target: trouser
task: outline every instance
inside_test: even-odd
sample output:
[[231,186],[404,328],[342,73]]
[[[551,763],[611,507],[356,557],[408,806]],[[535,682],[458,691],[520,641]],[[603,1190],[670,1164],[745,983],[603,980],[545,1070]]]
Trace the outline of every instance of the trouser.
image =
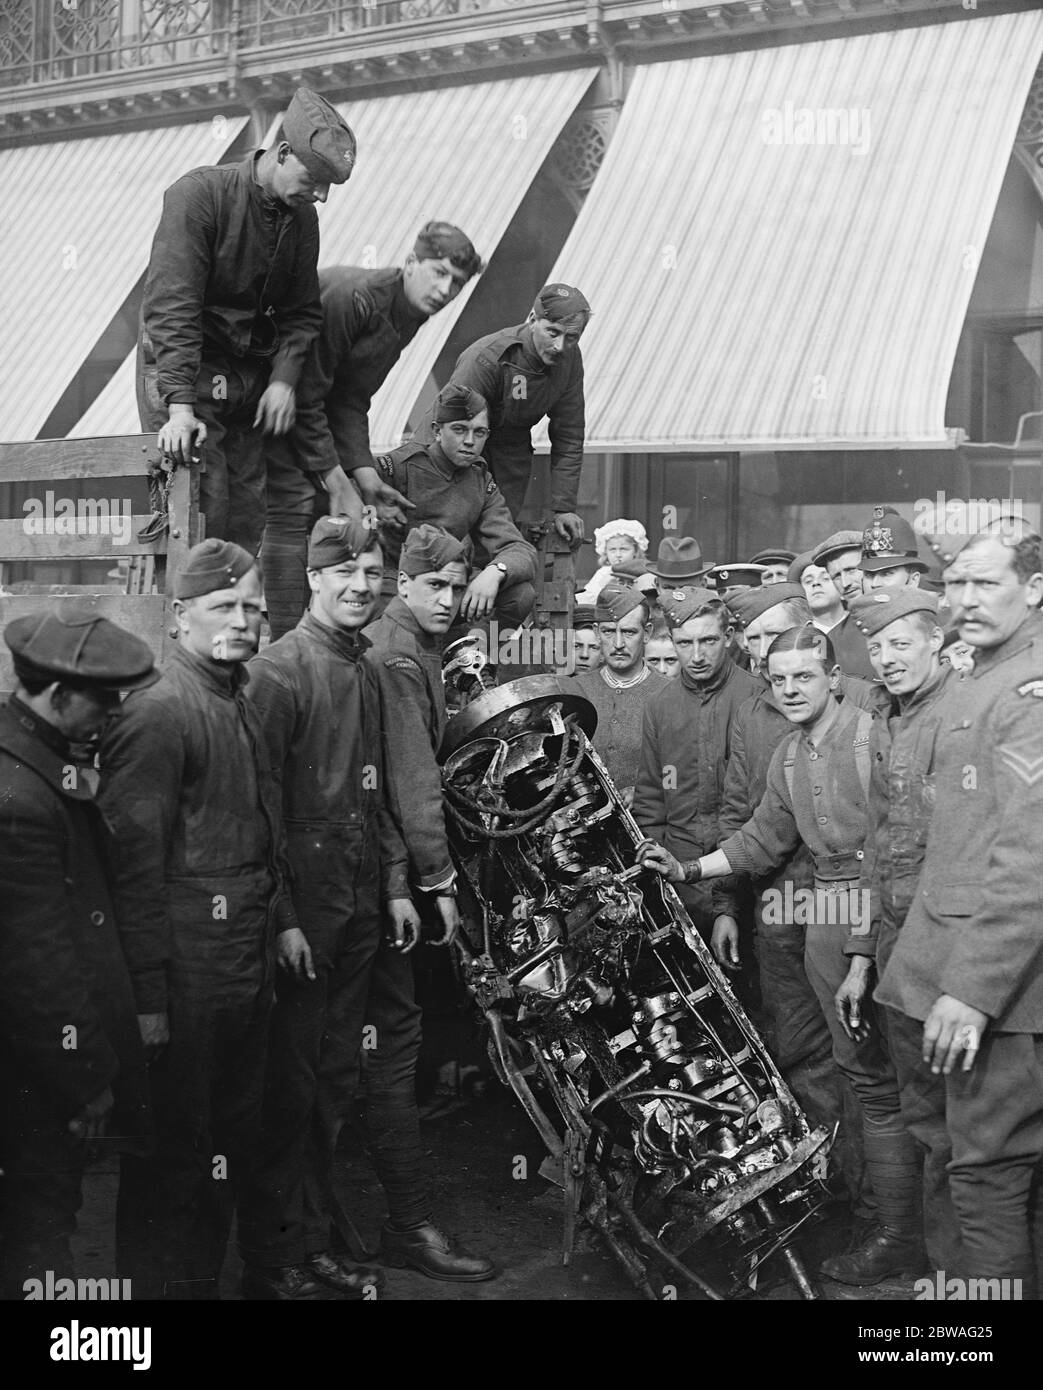
[[[877,1125],[890,1124],[899,1117],[899,1100],[897,1079],[882,1030],[881,1010],[867,996],[863,1003],[863,1016],[870,1025],[869,1036],[859,1044],[848,1037],[838,1019],[834,1003],[835,993],[847,975],[850,963],[842,948],[848,935],[846,926],[826,921],[824,912],[816,911],[815,920],[806,927],[804,960],[806,974],[818,1000],[831,1036],[834,1061],[850,1083],[865,1119]],[[824,902],[824,896],[816,884],[816,902]]]
[[486,451],[486,459],[492,474],[516,523],[524,505],[532,476],[534,459],[531,449],[520,448],[516,449],[493,448]]
[[267,489],[265,534],[261,557],[265,581],[265,594],[272,639],[276,640],[294,627],[307,607],[310,596],[306,570],[308,539],[315,522],[328,511],[328,497],[317,481],[318,475],[304,472],[296,463],[291,437],[268,439],[266,446]]
[[170,1044],[150,1068],[156,1139],[155,1154],[146,1159],[123,1155],[117,1209],[117,1264],[119,1276],[132,1278],[135,1298],[215,1298],[237,1196],[247,1181],[258,1150],[262,1089],[271,995],[270,985],[258,983],[253,989],[234,978],[171,982]]
[[1021,1279],[1023,1298],[1037,1299],[1043,1288],[1043,1034],[986,1033],[970,1072],[957,1068],[945,1079],[947,1124],[952,1143],[952,1157],[949,1167],[951,1196],[959,1221],[962,1240],[962,1276],[968,1279],[999,1278]]
[[86,1163],[86,1145],[69,1134],[66,1122],[57,1117],[53,1103],[9,1075],[0,1080],[3,1090],[3,1112],[0,1133],[0,1299],[24,1299],[24,1282],[32,1278],[44,1280],[49,1270],[56,1278],[75,1278],[70,1243],[81,1204],[82,1178]]
[[415,1080],[421,1037],[421,1011],[415,1003],[411,961],[382,944],[380,915],[375,911],[354,918],[337,951],[327,960],[316,952],[316,981],[301,983],[285,975],[280,978],[272,1024],[261,1159],[241,1209],[240,1244],[246,1262],[270,1266],[296,1264],[328,1249],[333,1160],[340,1134],[351,1116],[355,1100],[364,1090],[371,1155],[386,1194],[391,1219],[401,1225],[418,1224],[430,1215],[430,1195],[420,1137]]
[[[268,383],[270,366],[267,360],[256,358],[225,359],[205,349],[197,380],[194,415],[208,427],[203,450],[204,467],[200,475],[200,507],[205,519],[205,536],[229,540],[258,556],[265,525],[266,490],[265,473],[265,439],[260,429],[253,426],[258,404]],[[156,366],[145,343],[139,339],[137,364],[137,401],[143,431],[157,431],[167,422],[169,411],[159,395]]]
[[934,1269],[954,1273],[961,1268],[959,1225],[953,1205],[947,1168],[951,1158],[952,1147],[946,1123],[946,1090],[943,1076],[934,1076],[922,1057],[923,1023],[891,1008],[879,1010],[884,1016],[889,1051],[895,1067],[899,1088],[901,1119],[923,1154],[923,1205],[924,1239],[929,1259]]

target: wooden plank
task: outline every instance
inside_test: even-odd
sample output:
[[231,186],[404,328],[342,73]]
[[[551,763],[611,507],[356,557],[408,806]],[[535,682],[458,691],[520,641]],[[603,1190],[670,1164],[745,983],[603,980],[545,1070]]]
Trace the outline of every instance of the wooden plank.
[[[159,661],[162,657],[167,641],[164,625],[164,595],[129,596],[118,594],[102,594],[69,598],[27,594],[14,596],[0,596],[0,627],[19,617],[49,609],[60,611],[66,605],[95,612],[115,622],[147,643]],[[5,643],[0,640],[0,693],[8,694],[14,689],[14,677],[10,651]]]
[[26,525],[30,518],[0,521],[0,560],[9,561],[73,560],[91,558],[125,557],[166,553],[167,539],[165,535],[157,541],[145,543],[138,541],[137,532],[149,523],[150,517],[143,515],[133,516],[130,520],[128,540],[121,539],[127,531],[122,513],[116,519],[116,534],[90,534],[106,530],[112,521],[103,517],[78,517],[74,523],[84,534],[71,535],[57,534],[43,535],[27,534]]
[[69,479],[146,476],[150,460],[159,458],[155,434],[82,439],[59,439],[0,444],[0,478],[6,482],[58,482]]

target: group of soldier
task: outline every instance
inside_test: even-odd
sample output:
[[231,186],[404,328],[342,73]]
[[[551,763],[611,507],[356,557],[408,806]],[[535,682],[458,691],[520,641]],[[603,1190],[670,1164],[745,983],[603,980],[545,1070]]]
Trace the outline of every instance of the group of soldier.
[[[145,286],[139,357],[141,418],[175,462],[205,457],[200,486],[208,533],[172,579],[177,641],[160,671],[145,644],[91,611],[42,612],[7,624],[16,691],[0,712],[0,898],[8,967],[0,978],[2,1294],[22,1298],[28,1280],[71,1273],[70,1242],[91,1147],[110,1141],[121,1150],[115,1264],[138,1298],[216,1298],[234,1217],[248,1299],[356,1299],[381,1290],[385,1264],[456,1282],[493,1278],[493,1260],[463,1248],[436,1224],[415,1096],[421,1030],[410,953],[423,935],[449,946],[460,923],[436,754],[447,719],[441,660],[449,637],[494,616],[517,628],[535,602],[536,552],[517,525],[532,471],[532,425],[549,418],[553,526],[574,545],[584,536],[576,502],[584,436],[581,338],[591,309],[572,285],[544,286],[524,322],[468,347],[409,442],[374,460],[367,426],[371,399],[409,341],[482,267],[470,240],[450,223],[428,222],[402,268],[318,270],[317,202],[352,173],[356,139],[332,106],[302,88],[286,113],[282,141],[238,165],[191,172],[168,189]],[[883,506],[862,530],[839,532],[806,554],[763,550],[746,565],[708,565],[695,538],[666,536],[652,562],[640,522],[609,522],[595,537],[604,565],[579,598],[565,679],[599,711],[594,743],[643,837],[637,858],[676,883],[692,920],[742,991],[756,972],[755,1005],[780,1068],[814,1120],[841,1126],[836,1151],[851,1201],[873,1219],[865,1238],[824,1262],[826,1276],[857,1287],[930,1267],[977,1278],[1016,1277],[1036,1297],[1043,1236],[1037,1191],[1043,1143],[1043,971],[1031,825],[1043,791],[1043,583],[1039,537],[1011,519],[974,534],[930,587],[912,528]],[[389,1211],[374,1265],[335,1189],[334,1156],[342,1130],[360,1114]]]

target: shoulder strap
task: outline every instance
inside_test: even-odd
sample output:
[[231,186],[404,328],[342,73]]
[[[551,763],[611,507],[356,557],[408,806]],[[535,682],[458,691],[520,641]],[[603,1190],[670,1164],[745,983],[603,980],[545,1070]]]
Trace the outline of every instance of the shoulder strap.
[[783,772],[790,801],[792,806],[794,789],[794,769],[796,756],[800,735],[799,731],[795,731],[787,740],[783,760]]

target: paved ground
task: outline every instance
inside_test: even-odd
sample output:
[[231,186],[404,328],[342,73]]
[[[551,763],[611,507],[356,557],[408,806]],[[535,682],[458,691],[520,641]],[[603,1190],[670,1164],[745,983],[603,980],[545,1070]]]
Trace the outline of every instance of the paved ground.
[[[408,1301],[632,1301],[638,1297],[612,1256],[588,1232],[581,1236],[569,1267],[561,1264],[562,1212],[560,1191],[537,1175],[543,1155],[539,1142],[510,1095],[494,1084],[482,1099],[461,1101],[445,1095],[442,1114],[425,1122],[438,1201],[437,1219],[471,1248],[490,1254],[503,1271],[495,1281],[470,1286],[441,1284],[411,1272],[390,1270],[385,1299]],[[92,1277],[112,1276],[112,1226],[117,1170],[111,1161],[91,1170],[87,1181],[77,1250],[79,1274]],[[365,1237],[375,1245],[383,1212],[380,1188],[365,1158],[350,1138],[338,1162],[338,1190],[347,1210],[354,1215]],[[819,1287],[824,1299],[894,1300],[912,1297],[910,1284],[886,1284],[871,1290],[847,1290],[833,1284]],[[804,1246],[809,1265],[847,1237],[835,1222],[809,1237]],[[240,1262],[232,1250],[227,1261],[221,1296],[237,1299]],[[794,1288],[783,1281],[761,1291],[771,1301],[797,1299]]]

